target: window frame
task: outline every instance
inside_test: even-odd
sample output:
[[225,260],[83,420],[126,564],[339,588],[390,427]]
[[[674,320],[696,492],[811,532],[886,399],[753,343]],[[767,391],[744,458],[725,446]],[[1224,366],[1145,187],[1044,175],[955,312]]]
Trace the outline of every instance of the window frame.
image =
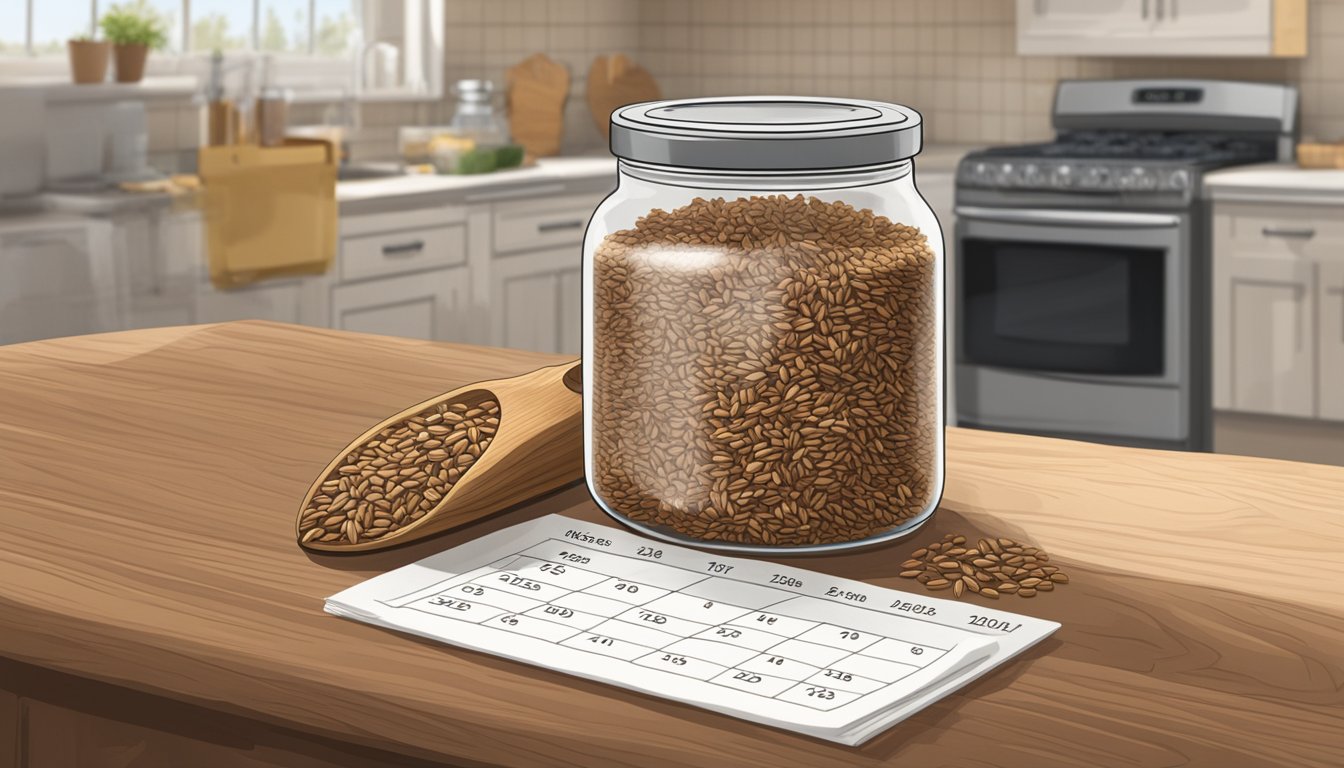
[[[344,57],[320,56],[315,53],[316,11],[317,0],[307,0],[307,50],[299,52],[293,51],[274,52],[262,51],[259,47],[261,32],[261,0],[243,0],[251,5],[251,23],[247,33],[247,47],[236,52],[257,54],[274,53],[278,55],[303,56],[321,59],[344,59]],[[24,39],[20,54],[0,54],[0,61],[8,61],[13,58],[25,57],[38,59],[55,57],[60,54],[47,54],[35,52],[33,47],[34,9],[39,0],[16,0],[24,6]],[[181,10],[181,20],[178,26],[182,43],[181,50],[173,51],[171,55],[188,56],[198,52],[191,47],[191,12],[192,0],[176,0]],[[101,6],[117,4],[118,0],[89,0],[89,20],[85,34],[95,36]],[[361,16],[357,11],[361,4],[352,1],[351,5],[358,21]]]
[[[296,102],[318,102],[352,97],[360,101],[437,101],[443,96],[443,0],[405,0],[426,4],[428,18],[439,26],[430,25],[430,42],[437,47],[437,65],[431,61],[421,90],[363,91],[355,73],[363,56],[358,50],[335,56],[315,53],[317,0],[308,0],[307,48],[305,52],[259,50],[262,0],[242,0],[251,4],[252,22],[248,31],[248,47],[225,52],[250,57],[273,56],[281,85],[292,90]],[[68,72],[68,63],[63,53],[36,53],[33,48],[34,9],[41,0],[16,0],[24,6],[24,41],[20,51],[0,54],[0,80],[60,77]],[[146,74],[151,77],[189,75],[200,79],[208,75],[210,52],[191,49],[190,44],[192,0],[179,0],[182,16],[180,23],[181,49],[160,52],[150,57]],[[365,17],[371,8],[381,7],[378,1],[352,0],[351,5],[361,40],[368,26]],[[100,7],[113,5],[120,0],[90,0],[89,35],[95,34]]]

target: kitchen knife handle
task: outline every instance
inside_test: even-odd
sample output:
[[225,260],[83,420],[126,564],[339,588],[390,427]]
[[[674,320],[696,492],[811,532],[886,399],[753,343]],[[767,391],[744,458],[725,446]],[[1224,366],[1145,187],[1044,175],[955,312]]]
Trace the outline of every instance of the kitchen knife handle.
[[1311,227],[1292,228],[1290,227],[1273,227],[1267,226],[1262,228],[1262,235],[1266,237],[1298,238],[1303,239],[1309,239],[1315,236],[1315,229]]

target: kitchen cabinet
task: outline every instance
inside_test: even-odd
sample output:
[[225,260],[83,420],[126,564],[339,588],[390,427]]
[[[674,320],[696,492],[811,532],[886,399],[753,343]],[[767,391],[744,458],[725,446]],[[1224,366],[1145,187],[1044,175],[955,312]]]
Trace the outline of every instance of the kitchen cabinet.
[[1028,0],[1017,5],[1019,40],[1038,41],[1075,39],[1091,35],[1108,34],[1118,36],[1138,36],[1151,31],[1152,22],[1149,7],[1150,0]]
[[492,315],[492,343],[497,346],[544,352],[579,354],[582,301],[580,253],[576,246],[498,257],[491,263],[490,284],[490,303]]
[[1021,55],[1219,56],[1305,57],[1307,41],[1307,0],[1017,0],[1017,51]]
[[588,219],[607,191],[611,177],[586,170],[580,177],[497,188],[487,185],[465,192],[413,191],[429,179],[406,179],[411,190],[359,197],[341,216],[337,254],[327,274],[270,279],[225,291],[209,282],[201,213],[176,209],[164,198],[103,195],[59,200],[72,213],[5,219],[0,233],[0,344],[107,331],[256,319],[428,339],[579,353],[581,334],[581,243]]
[[1213,234],[1213,312],[1214,408],[1219,410],[1294,417],[1344,420],[1344,300],[1344,225],[1335,209],[1326,206],[1221,202],[1215,204]]
[[270,280],[232,290],[220,290],[207,283],[201,285],[195,299],[195,314],[197,323],[210,323],[237,320],[264,320],[309,325],[325,325],[325,314],[323,310],[327,304],[323,289],[326,282],[317,277]]
[[148,209],[115,214],[107,218],[113,229],[112,246],[115,260],[124,266],[125,297],[122,324],[127,329],[190,324],[196,322],[196,295],[204,278],[204,251],[201,216],[196,212],[178,212],[152,207]]
[[337,264],[340,281],[347,282],[465,264],[466,258],[465,209],[459,206],[435,206],[396,211],[380,214],[350,217],[341,221],[341,240]]
[[491,315],[490,343],[499,346],[578,355],[581,350],[582,277],[582,241],[589,217],[602,199],[603,195],[559,196],[543,201],[512,201],[494,205],[492,248],[493,256],[489,264],[489,304]]
[[37,339],[105,332],[120,329],[123,285],[117,274],[117,265],[109,245],[112,230],[106,221],[58,216],[33,216],[0,223],[0,344],[23,342]]
[[1220,367],[1220,385],[1215,393],[1215,408],[1306,417],[1314,416],[1313,394],[1315,387],[1312,340],[1315,295],[1310,262],[1231,254],[1223,259],[1224,265],[1215,287],[1215,356]]
[[1344,421],[1344,253],[1339,260],[1322,261],[1318,267],[1316,300],[1319,322],[1316,329],[1318,362],[1317,372],[1318,416],[1323,419]]
[[330,327],[402,336],[504,346],[539,351],[579,354],[581,331],[581,244],[587,221],[602,195],[569,193],[550,189],[535,196],[519,198],[515,193],[498,200],[488,198],[458,206],[436,206],[369,213],[344,219],[336,280],[332,287]]
[[432,340],[470,342],[475,340],[461,330],[465,326],[460,320],[470,312],[468,270],[458,267],[337,286],[332,289],[330,327],[342,330]]

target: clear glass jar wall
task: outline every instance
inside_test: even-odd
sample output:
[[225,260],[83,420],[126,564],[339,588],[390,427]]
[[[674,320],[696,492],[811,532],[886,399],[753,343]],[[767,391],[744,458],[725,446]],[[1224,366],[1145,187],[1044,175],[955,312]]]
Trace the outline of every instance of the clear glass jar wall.
[[697,170],[621,160],[618,189],[596,210],[585,238],[585,370],[586,465],[590,493],[608,513],[655,536],[718,548],[814,551],[869,543],[911,531],[931,515],[941,495],[943,468],[942,395],[942,237],[937,221],[917,191],[909,159],[874,167],[811,171]]

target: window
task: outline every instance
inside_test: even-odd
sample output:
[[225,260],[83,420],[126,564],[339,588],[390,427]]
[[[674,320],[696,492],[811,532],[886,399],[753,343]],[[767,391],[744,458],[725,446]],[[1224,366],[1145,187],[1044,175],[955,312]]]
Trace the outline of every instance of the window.
[[[348,54],[359,26],[355,0],[146,0],[121,0],[127,4],[139,6],[163,19],[169,32],[168,50],[180,52],[240,51],[251,50],[274,53],[342,57]],[[28,54],[35,56],[62,54],[68,39],[96,34],[96,19],[117,0],[0,0],[0,55]]]
[[113,4],[126,3],[158,15],[168,30],[167,51],[150,57],[148,75],[205,77],[211,52],[221,49],[231,61],[256,60],[258,54],[274,55],[278,84],[293,91],[297,100],[326,101],[353,97],[362,100],[438,99],[443,93],[443,37],[446,24],[444,0],[0,0],[0,77],[17,75],[56,78],[66,74],[66,40],[97,33],[96,20]]

